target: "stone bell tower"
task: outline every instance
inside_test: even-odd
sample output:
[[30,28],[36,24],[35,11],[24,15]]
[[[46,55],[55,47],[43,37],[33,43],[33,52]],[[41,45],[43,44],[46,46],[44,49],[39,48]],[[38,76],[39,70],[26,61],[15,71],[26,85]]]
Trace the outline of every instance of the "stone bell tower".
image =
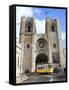
[[31,72],[32,64],[32,48],[33,40],[33,36],[35,33],[35,28],[36,30],[35,26],[35,22],[34,17],[27,17],[23,16],[22,18],[21,16],[21,20],[20,31],[20,35],[19,42],[23,44],[23,68],[24,72],[29,71]]
[[61,43],[60,33],[59,20],[57,19],[51,19],[47,17],[45,21],[45,33],[47,37],[48,41],[48,50],[49,54],[48,52],[49,58],[49,63],[55,64],[54,65],[54,66],[58,66],[57,67],[62,65],[62,59],[61,50],[60,41]]

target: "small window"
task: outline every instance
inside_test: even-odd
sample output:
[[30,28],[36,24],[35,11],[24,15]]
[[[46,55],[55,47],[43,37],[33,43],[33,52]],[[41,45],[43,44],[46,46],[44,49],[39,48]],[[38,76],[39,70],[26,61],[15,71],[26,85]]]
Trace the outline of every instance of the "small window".
[[53,44],[53,48],[56,48],[56,44]]
[[27,48],[30,48],[30,44],[27,44]]
[[40,67],[37,68],[39,69],[44,69],[46,67],[42,66]]

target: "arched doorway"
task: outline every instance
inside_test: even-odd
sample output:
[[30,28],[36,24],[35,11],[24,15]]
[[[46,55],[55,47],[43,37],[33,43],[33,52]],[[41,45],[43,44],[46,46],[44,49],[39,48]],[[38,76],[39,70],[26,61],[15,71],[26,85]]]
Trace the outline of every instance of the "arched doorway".
[[36,64],[35,68],[38,69],[36,68],[38,64],[47,64],[48,62],[48,56],[46,54],[42,53],[41,53],[37,55],[36,60]]

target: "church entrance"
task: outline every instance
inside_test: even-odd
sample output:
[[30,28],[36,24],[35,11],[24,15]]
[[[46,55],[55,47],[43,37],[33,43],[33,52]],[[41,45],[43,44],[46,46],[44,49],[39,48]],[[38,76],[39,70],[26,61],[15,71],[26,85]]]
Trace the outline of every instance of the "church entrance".
[[38,54],[36,58],[36,63],[35,68],[37,72],[37,66],[39,65],[48,64],[48,56],[46,54],[42,53],[40,54]]

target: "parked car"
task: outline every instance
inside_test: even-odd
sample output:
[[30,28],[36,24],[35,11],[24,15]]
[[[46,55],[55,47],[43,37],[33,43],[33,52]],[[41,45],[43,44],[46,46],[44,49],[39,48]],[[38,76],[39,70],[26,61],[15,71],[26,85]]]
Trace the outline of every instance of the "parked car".
[[59,74],[63,74],[64,73],[64,69],[60,68],[56,68],[58,67],[54,68],[54,71],[52,72]]

